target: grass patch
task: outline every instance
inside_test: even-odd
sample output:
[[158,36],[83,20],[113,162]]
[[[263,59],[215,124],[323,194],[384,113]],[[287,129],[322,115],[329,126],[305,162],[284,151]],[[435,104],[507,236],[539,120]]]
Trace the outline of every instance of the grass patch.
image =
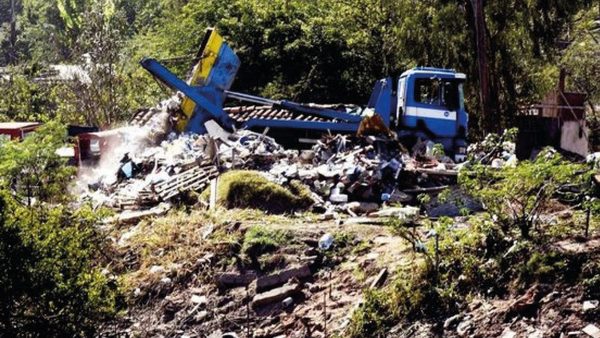
[[[134,233],[126,242],[126,246],[121,248],[124,255],[135,258],[135,264],[130,268],[121,267],[121,280],[125,291],[130,291],[142,284],[155,283],[164,275],[149,273],[150,268],[155,265],[162,266],[168,271],[175,267],[175,272],[185,270],[176,266],[188,266],[208,253],[218,254],[218,261],[214,264],[223,266],[235,264],[234,256],[240,252],[243,235],[241,231],[230,231],[230,227],[237,222],[260,222],[264,224],[281,224],[283,217],[265,215],[262,211],[247,209],[241,210],[237,209],[231,210],[218,208],[214,210],[194,210],[190,212],[183,210],[173,210],[164,216],[140,222]],[[120,237],[119,232],[115,236]]]
[[242,253],[250,257],[257,257],[265,253],[272,252],[276,250],[281,245],[291,238],[287,232],[280,230],[270,230],[263,226],[252,226],[245,232],[242,248]]
[[[225,173],[219,177],[217,191],[217,203],[227,208],[249,208],[258,209],[276,214],[288,213],[294,211],[307,209],[313,202],[310,196],[310,191],[301,182],[293,181],[286,187],[281,186],[266,179],[263,175],[254,171],[237,170]],[[210,193],[209,187],[201,195],[202,200],[208,200]]]

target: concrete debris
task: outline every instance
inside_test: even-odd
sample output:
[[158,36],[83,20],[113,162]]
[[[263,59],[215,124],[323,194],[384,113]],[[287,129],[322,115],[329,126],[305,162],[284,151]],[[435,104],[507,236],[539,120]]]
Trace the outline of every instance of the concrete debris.
[[463,315],[461,314],[457,314],[448,318],[444,321],[443,328],[445,329],[449,329],[454,326],[456,326],[458,322],[459,322]]
[[[461,167],[444,154],[441,145],[419,139],[410,152],[393,137],[384,134],[376,136],[326,135],[309,150],[285,149],[267,134],[268,128],[260,133],[248,130],[227,131],[214,121],[205,122],[206,135],[173,132],[171,117],[181,104],[181,97],[175,96],[142,114],[136,115],[129,126],[100,135],[100,157],[96,162],[81,170],[78,187],[83,200],[92,202],[95,207],[104,206],[119,210],[131,210],[116,216],[115,221],[134,223],[143,218],[164,213],[165,206],[172,202],[198,203],[188,192],[202,192],[224,171],[235,169],[260,170],[269,180],[285,186],[299,182],[308,187],[313,201],[312,211],[322,213],[324,218],[339,220],[341,215],[412,218],[418,209],[386,207],[397,204],[416,203],[419,194],[437,194],[455,184]],[[490,136],[480,143],[470,146],[469,154],[473,161],[499,168],[508,165],[515,165],[514,145],[508,135]]]
[[513,338],[517,337],[517,333],[512,330],[509,328],[505,328],[505,329],[500,337],[501,338]]
[[203,306],[204,305],[206,305],[208,301],[206,296],[192,295],[191,299],[191,303]]
[[149,270],[150,273],[155,274],[161,274],[165,272],[166,271],[164,267],[156,265],[153,265]]
[[469,331],[472,327],[472,321],[468,319],[459,323],[456,330],[458,335],[462,337],[463,337],[467,336]]
[[282,301],[282,305],[285,309],[286,308],[292,305],[293,303],[293,299],[292,297],[288,297]]
[[419,208],[415,207],[408,206],[406,207],[392,207],[383,209],[371,214],[371,216],[380,217],[395,217],[407,222],[414,220],[418,216],[419,212]]
[[378,274],[373,280],[370,286],[371,289],[377,288],[383,285],[384,284],[388,274],[388,272],[387,268],[382,268]]
[[598,308],[600,302],[597,300],[587,300],[583,302],[583,311],[586,312],[593,310],[597,308]]
[[[228,132],[212,120],[204,123],[208,133],[204,135],[171,133],[172,124],[169,118],[180,103],[180,99],[177,95],[143,114],[138,114],[132,122],[132,126],[113,131],[100,140],[102,145],[106,144],[98,161],[81,172],[79,181],[83,199],[92,201],[95,206],[106,206],[121,210],[145,210],[174,199],[183,200],[187,191],[201,191],[223,171],[234,169],[262,170],[271,181],[285,185],[296,179],[310,188],[314,202],[313,210],[328,213],[348,214],[354,216],[374,212],[383,204],[411,202],[418,193],[439,192],[438,188],[451,183],[457,173],[450,159],[435,153],[435,145],[427,144],[410,155],[398,142],[388,137],[335,135],[327,136],[320,140],[309,150],[286,150],[264,132],[258,133],[247,130]],[[155,212],[123,213],[118,220],[122,222],[135,222],[141,218],[154,215]]]
[[218,286],[223,288],[244,286],[248,285],[254,281],[258,276],[254,273],[250,272],[245,274],[233,273],[221,273],[215,275],[215,281]]
[[312,274],[308,265],[304,264],[303,266],[297,267],[287,269],[274,274],[261,277],[257,279],[256,288],[258,292],[262,291],[284,284],[289,280],[293,278],[302,279],[306,278],[311,276]]
[[255,295],[252,301],[252,307],[256,308],[264,306],[272,303],[279,302],[300,292],[300,284],[292,284],[290,285],[285,285],[281,287],[262,293]]
[[592,338],[600,338],[600,329],[596,326],[592,324],[589,324],[583,328],[582,331]]
[[322,236],[319,241],[318,244],[319,249],[324,250],[328,250],[331,246],[333,244],[334,240],[333,236],[331,234],[327,233]]

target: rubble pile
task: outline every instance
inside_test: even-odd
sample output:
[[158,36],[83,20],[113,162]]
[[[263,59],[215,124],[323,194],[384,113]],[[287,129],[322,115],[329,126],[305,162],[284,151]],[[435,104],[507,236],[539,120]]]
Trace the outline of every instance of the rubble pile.
[[413,200],[416,193],[438,191],[452,181],[457,172],[453,170],[454,165],[450,159],[445,159],[448,163],[442,163],[436,158],[417,149],[412,155],[396,141],[385,137],[368,136],[359,138],[346,135],[325,136],[310,150],[299,151],[294,157],[286,157],[274,164],[268,172],[272,179],[281,184],[285,184],[292,180],[300,180],[312,190],[315,202],[313,209],[330,214],[337,212],[346,212],[353,216],[377,210],[381,204],[405,203]]
[[452,160],[443,154],[443,148],[430,142],[418,142],[410,152],[397,141],[387,136],[374,136],[326,135],[309,150],[284,149],[272,138],[267,136],[268,128],[262,134],[247,130],[226,131],[213,121],[206,122],[207,135],[185,133],[177,134],[171,131],[170,117],[178,106],[179,98],[173,97],[145,114],[139,114],[133,121],[134,127],[119,128],[120,142],[108,156],[104,154],[98,166],[83,175],[81,181],[87,190],[83,199],[91,199],[96,206],[102,205],[121,210],[144,210],[175,198],[182,199],[188,191],[202,191],[222,172],[233,169],[246,169],[259,171],[269,179],[284,186],[295,180],[300,181],[312,191],[313,210],[330,215],[341,212],[354,216],[375,211],[383,204],[407,203],[413,201],[418,194],[439,192],[455,182],[457,174],[456,166]]
[[118,169],[95,176],[96,180],[87,184],[89,191],[83,198],[93,200],[96,206],[102,205],[122,210],[135,210],[148,208],[170,200],[188,191],[202,191],[207,187],[211,180],[218,176],[221,171],[237,167],[248,167],[259,168],[269,163],[272,159],[283,151],[279,145],[266,136],[245,130],[231,134],[220,131],[206,135],[169,133],[165,139],[157,145],[139,149],[137,153],[127,152],[120,158]]
[[483,141],[476,143],[470,144],[467,151],[472,162],[489,165],[494,168],[513,167],[517,165],[518,161],[515,154],[516,148],[515,140],[517,130],[515,129],[503,130],[502,135],[491,133],[486,136]]

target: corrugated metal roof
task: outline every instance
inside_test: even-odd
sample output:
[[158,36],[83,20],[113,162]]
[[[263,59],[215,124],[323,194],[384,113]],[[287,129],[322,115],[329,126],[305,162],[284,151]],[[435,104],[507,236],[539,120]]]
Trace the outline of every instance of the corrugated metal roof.
[[0,129],[19,129],[37,126],[41,124],[42,123],[36,122],[0,122]]

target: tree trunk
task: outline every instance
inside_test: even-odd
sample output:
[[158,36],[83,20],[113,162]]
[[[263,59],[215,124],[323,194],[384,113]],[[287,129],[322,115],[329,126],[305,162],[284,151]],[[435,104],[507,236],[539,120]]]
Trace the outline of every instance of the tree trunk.
[[493,104],[491,100],[490,85],[490,78],[488,64],[486,30],[483,0],[470,0],[472,6],[475,31],[477,53],[480,90],[480,99],[482,106],[482,116],[481,120],[482,126],[484,132],[494,131],[497,127],[497,118],[494,114]]
[[17,0],[11,0],[11,11],[10,34],[10,44],[9,61],[8,59],[9,64],[15,65],[17,63],[16,52],[16,40],[17,36],[16,29],[16,8],[15,1]]

